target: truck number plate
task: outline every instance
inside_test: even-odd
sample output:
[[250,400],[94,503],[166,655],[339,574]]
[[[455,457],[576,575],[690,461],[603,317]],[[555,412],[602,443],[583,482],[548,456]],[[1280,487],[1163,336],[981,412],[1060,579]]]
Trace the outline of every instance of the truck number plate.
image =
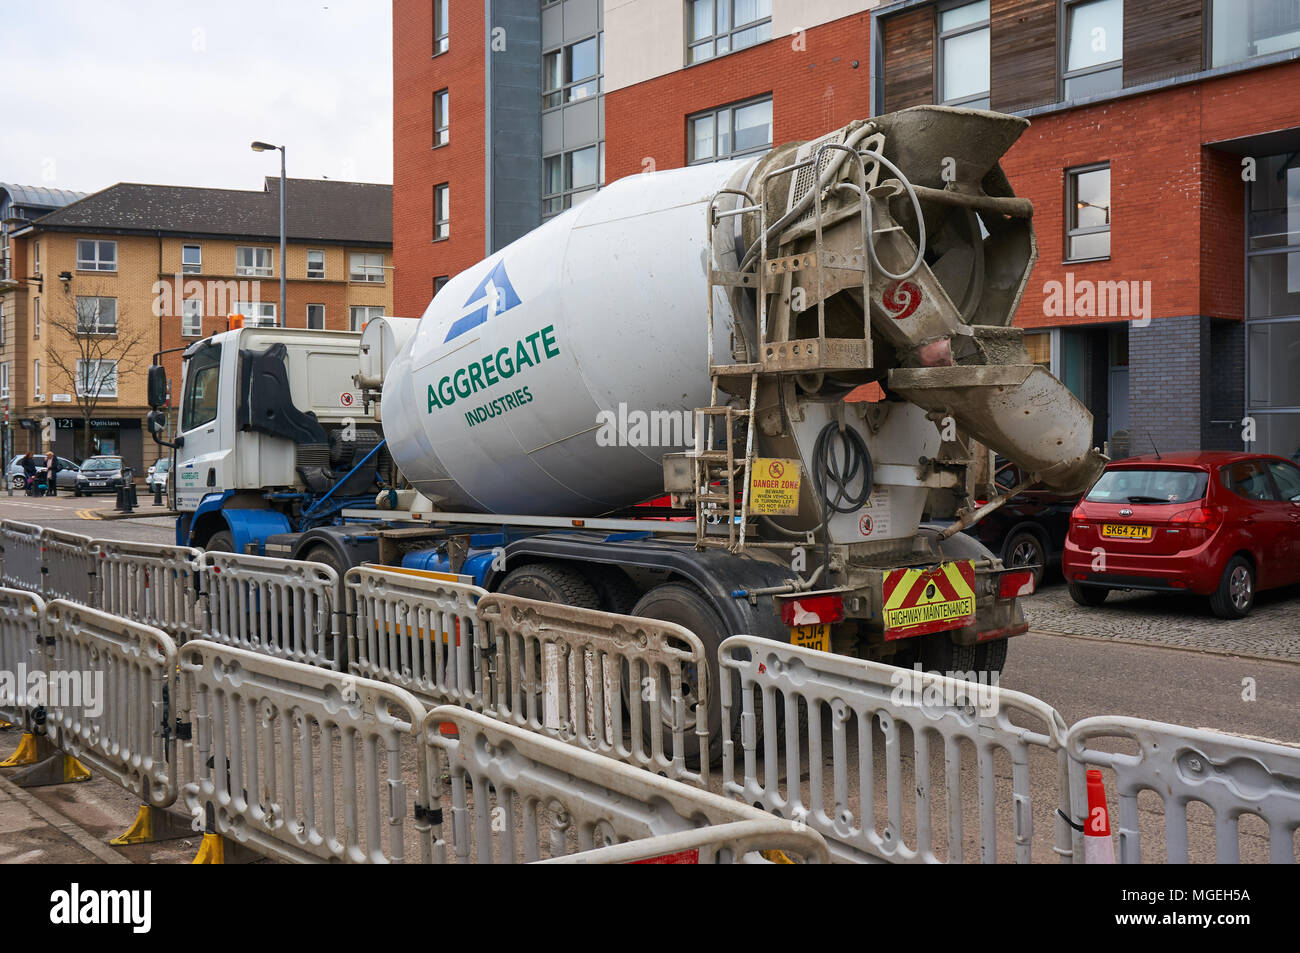
[[796,646],[814,649],[826,652],[830,652],[830,625],[824,623],[811,625],[791,626],[791,644]]

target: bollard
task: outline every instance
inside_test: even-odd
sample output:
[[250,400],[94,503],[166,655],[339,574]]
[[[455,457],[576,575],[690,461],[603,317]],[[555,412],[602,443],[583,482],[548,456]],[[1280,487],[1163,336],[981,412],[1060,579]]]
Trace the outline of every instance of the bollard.
[[161,483],[154,483],[154,496],[153,505],[157,507],[163,506],[163,492]]

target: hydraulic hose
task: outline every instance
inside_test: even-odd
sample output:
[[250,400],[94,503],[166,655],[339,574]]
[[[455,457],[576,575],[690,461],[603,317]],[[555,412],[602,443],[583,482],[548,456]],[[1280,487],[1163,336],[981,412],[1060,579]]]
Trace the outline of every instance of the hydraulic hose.
[[[822,505],[823,564],[829,582],[829,542],[828,525],[831,513],[851,513],[862,507],[867,501],[873,489],[873,465],[870,453],[863,438],[856,430],[846,427],[841,430],[838,422],[832,421],[821,430],[814,445],[811,466],[815,490]],[[859,477],[863,481],[858,491],[854,492],[849,488]]]

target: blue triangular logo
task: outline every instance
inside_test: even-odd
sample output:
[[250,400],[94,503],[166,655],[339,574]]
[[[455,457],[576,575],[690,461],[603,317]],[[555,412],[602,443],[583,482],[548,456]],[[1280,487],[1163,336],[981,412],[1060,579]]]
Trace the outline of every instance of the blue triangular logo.
[[484,277],[465,302],[463,307],[469,307],[480,301],[484,302],[481,307],[475,309],[456,320],[450,328],[444,342],[449,341],[485,322],[489,316],[489,310],[493,315],[502,313],[521,303],[511,283],[502,260],[498,262],[489,274]]

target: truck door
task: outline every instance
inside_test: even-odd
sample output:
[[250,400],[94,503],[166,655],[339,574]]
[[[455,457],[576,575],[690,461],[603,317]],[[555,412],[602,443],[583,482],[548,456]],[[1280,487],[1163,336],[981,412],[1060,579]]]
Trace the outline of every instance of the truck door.
[[193,511],[207,494],[221,491],[229,486],[228,472],[233,442],[232,415],[229,409],[222,413],[223,401],[229,404],[233,398],[231,382],[234,368],[223,371],[223,346],[214,342],[204,342],[190,356],[185,368],[180,412],[179,433],[185,439],[177,454],[176,472],[173,476],[177,510]]

